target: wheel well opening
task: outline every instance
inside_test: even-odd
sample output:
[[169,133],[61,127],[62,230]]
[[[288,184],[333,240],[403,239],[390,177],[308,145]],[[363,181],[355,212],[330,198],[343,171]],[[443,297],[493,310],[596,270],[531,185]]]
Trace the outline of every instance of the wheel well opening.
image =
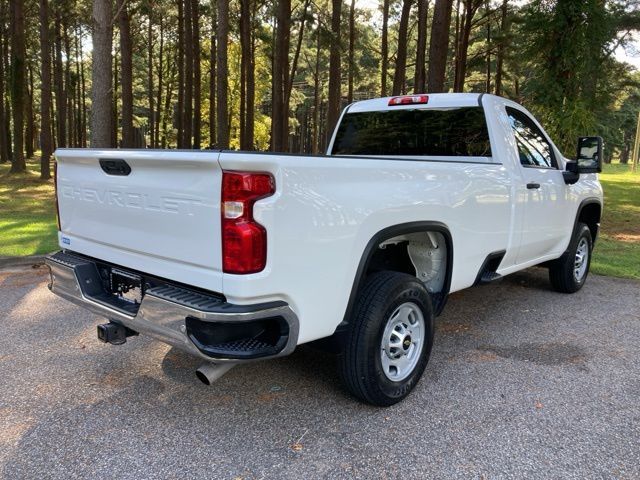
[[367,265],[365,277],[379,271],[395,271],[409,274],[416,277],[423,282],[430,293],[436,306],[441,302],[445,294],[448,264],[448,249],[445,237],[441,232],[423,231],[395,236],[380,242],[375,249]]
[[601,216],[601,206],[597,203],[591,203],[584,206],[580,212],[578,220],[579,222],[584,223],[589,227],[593,241],[595,241],[598,233]]

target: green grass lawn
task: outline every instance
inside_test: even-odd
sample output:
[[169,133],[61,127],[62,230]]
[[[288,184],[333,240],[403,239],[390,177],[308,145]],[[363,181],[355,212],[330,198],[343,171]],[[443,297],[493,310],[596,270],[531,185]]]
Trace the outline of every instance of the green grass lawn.
[[[19,175],[9,175],[9,164],[0,164],[0,256],[20,256],[47,253],[57,249],[54,191],[53,180],[41,181],[38,174],[39,164],[33,160],[28,162],[28,173]],[[615,164],[606,166],[600,177],[605,190],[605,206],[600,237],[596,247],[592,264],[592,271],[600,274],[640,279],[640,171],[633,174],[628,166]]]
[[603,218],[601,224],[601,232],[594,251],[594,255],[591,266],[593,272],[606,275],[640,279],[640,170],[632,174],[630,166],[617,164],[605,165],[604,170],[600,177],[604,190],[605,197]]
[[55,201],[53,180],[43,181],[39,179],[39,165],[38,160],[30,160],[28,164],[28,172],[24,174],[9,174],[10,164],[0,164],[0,257],[7,256],[20,256],[47,253],[57,248]]

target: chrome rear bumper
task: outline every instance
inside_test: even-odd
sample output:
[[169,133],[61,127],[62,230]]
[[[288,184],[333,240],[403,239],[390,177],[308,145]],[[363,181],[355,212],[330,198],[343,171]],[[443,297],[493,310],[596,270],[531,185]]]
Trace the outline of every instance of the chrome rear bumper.
[[[139,305],[125,304],[104,290],[97,268],[98,261],[68,252],[59,252],[46,258],[45,262],[51,271],[49,289],[60,297],[140,333],[145,334],[208,361],[219,362],[237,362],[278,357],[290,354],[297,344],[299,325],[297,316],[285,302],[276,302],[254,305],[235,305],[225,302],[221,296],[194,291],[168,283],[153,286],[146,291]],[[227,337],[220,344],[216,344],[216,327],[232,331],[255,333],[260,326],[269,322],[277,322],[281,338],[270,348],[264,349],[264,343],[249,337],[230,341]],[[246,349],[262,345],[262,354],[253,357]]]

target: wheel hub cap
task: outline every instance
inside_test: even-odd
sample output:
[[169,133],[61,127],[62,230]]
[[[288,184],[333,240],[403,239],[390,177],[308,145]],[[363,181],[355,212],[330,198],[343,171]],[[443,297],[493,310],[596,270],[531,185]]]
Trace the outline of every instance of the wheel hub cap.
[[388,319],[383,333],[381,345],[381,360],[383,371],[386,377],[393,381],[401,381],[410,375],[415,368],[421,356],[425,334],[425,328],[424,317],[419,307],[411,302],[406,302],[395,309]]
[[574,279],[579,282],[582,281],[586,273],[588,265],[589,251],[589,245],[585,237],[580,239],[580,240],[576,249],[574,264]]

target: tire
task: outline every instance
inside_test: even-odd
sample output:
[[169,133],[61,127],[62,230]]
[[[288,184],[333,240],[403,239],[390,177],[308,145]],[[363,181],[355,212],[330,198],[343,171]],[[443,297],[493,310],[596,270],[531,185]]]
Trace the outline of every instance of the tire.
[[584,284],[588,275],[593,247],[593,243],[590,230],[587,225],[583,223],[579,223],[567,250],[561,257],[551,263],[549,270],[549,276],[550,282],[554,290],[563,293],[574,293],[580,290]]
[[413,389],[421,377],[429,359],[433,342],[434,328],[434,314],[430,296],[424,285],[415,277],[402,273],[385,271],[370,275],[358,296],[344,346],[339,358],[340,375],[347,389],[357,398],[367,403],[378,406],[390,406],[404,399]]

